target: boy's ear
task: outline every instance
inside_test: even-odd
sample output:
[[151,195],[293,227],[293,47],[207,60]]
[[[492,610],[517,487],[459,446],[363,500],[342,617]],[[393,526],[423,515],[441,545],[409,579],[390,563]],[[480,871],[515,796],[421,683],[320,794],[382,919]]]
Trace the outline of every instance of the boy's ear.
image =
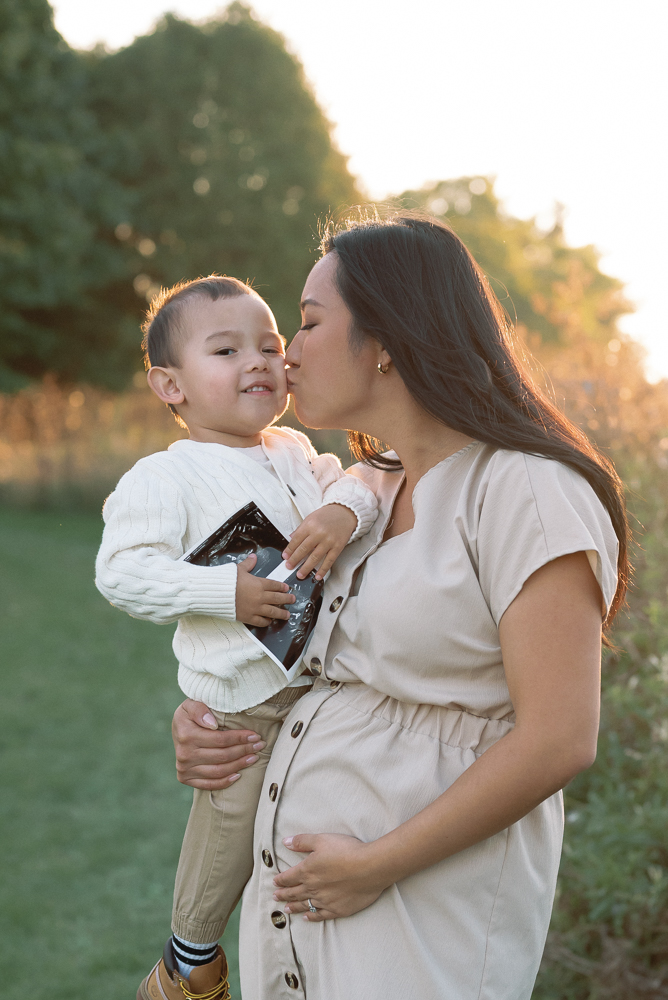
[[179,387],[176,380],[176,372],[172,369],[154,366],[149,369],[147,376],[147,380],[150,387],[160,400],[166,404],[172,406],[185,402],[185,397],[183,392]]

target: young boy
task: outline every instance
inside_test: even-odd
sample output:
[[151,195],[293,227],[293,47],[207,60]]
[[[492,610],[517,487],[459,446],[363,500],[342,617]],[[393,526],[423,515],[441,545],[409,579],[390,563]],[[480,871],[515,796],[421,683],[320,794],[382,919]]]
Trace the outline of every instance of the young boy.
[[251,576],[255,560],[212,567],[195,566],[179,558],[247,503],[254,500],[285,536],[293,535],[311,551],[298,573],[303,578],[314,567],[322,577],[349,540],[369,530],[377,515],[375,496],[358,479],[344,474],[335,455],[317,455],[306,436],[290,428],[273,428],[288,404],[284,348],[271,311],[258,294],[234,278],[213,276],[177,286],[155,299],[144,327],[149,386],[188,428],[190,437],[138,462],[122,479],[104,505],[105,528],[96,568],[96,586],[111,603],[135,616],[159,623],[179,621],[172,645],[179,663],[178,682],[186,696],[207,703],[221,728],[248,729],[260,735],[258,761],[231,786],[220,792],[195,791],[176,878],[171,937],[162,958],[138,988],[137,1000],[228,999],[227,961],[217,942],[252,870],[253,823],[266,765],[284,717],[313,681],[302,674],[288,686],[282,670],[255,644],[241,623],[264,627],[274,618],[289,618],[286,606],[295,601],[286,584]]

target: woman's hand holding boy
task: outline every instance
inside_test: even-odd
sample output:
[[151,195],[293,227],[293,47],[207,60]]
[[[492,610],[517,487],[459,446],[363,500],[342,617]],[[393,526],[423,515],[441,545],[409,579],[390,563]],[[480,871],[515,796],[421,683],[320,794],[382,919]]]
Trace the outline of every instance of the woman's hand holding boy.
[[239,772],[258,761],[258,753],[267,745],[256,732],[249,730],[220,730],[215,718],[204,703],[187,699],[177,709],[173,717],[172,732],[176,753],[176,766],[178,781],[193,787],[206,790],[218,790],[226,788],[240,777]]

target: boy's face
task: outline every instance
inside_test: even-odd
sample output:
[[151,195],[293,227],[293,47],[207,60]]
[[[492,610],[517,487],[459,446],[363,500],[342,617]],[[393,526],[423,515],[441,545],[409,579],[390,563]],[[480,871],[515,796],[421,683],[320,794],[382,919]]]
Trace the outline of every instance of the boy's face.
[[[259,443],[259,432],[274,422],[285,410],[287,403],[287,387],[283,341],[278,332],[273,314],[264,302],[254,296],[244,294],[233,298],[214,301],[198,296],[185,303],[180,318],[176,347],[179,359],[179,368],[151,369],[169,375],[174,398],[166,399],[162,392],[156,392],[160,397],[177,406],[180,415],[188,427],[192,439],[241,446]],[[154,381],[149,377],[150,385],[157,391]]]

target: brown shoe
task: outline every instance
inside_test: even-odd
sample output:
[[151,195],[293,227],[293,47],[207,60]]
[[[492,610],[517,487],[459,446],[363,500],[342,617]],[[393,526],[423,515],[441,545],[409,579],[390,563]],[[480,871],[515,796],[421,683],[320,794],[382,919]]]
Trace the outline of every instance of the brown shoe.
[[185,979],[177,970],[170,937],[165,946],[163,956],[150,973],[142,982],[137,993],[137,1000],[194,1000],[230,1000],[230,992],[228,978],[228,965],[222,949],[219,945],[217,955],[210,963],[193,969],[189,979]]

